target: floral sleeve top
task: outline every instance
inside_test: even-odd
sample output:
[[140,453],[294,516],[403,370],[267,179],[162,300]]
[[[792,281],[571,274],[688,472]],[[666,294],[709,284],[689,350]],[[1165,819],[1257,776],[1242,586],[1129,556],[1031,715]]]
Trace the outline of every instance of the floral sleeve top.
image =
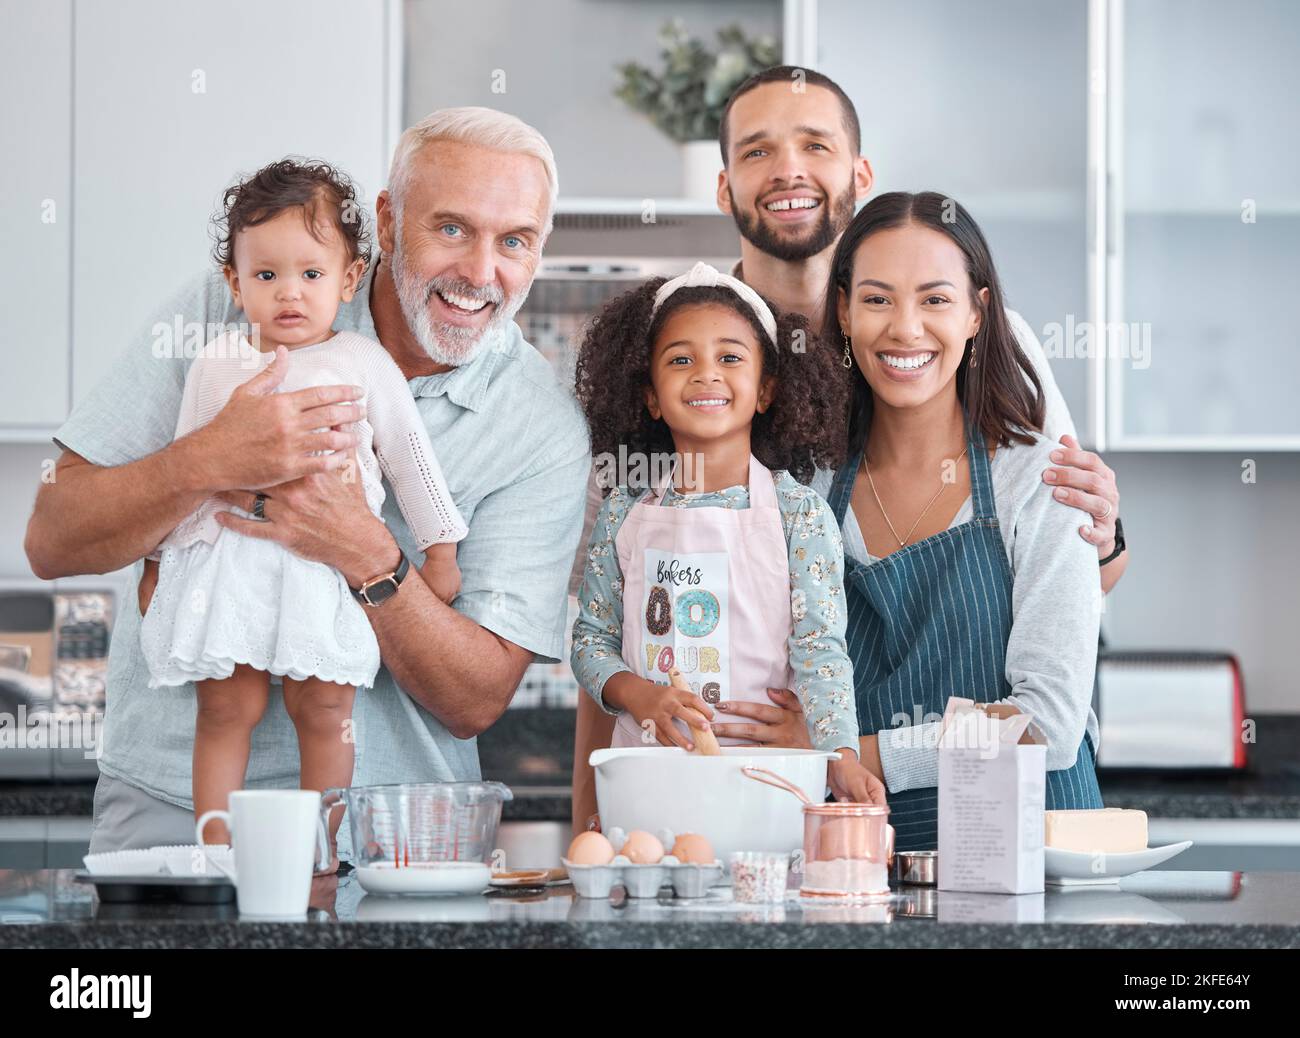
[[[847,613],[843,584],[844,561],[840,530],[824,498],[782,470],[773,473],[787,544],[793,626],[788,645],[796,693],[804,709],[812,745],[818,749],[857,748],[858,728],[851,667],[845,640]],[[617,487],[605,499],[592,532],[572,640],[571,663],[576,678],[606,713],[617,714],[603,700],[603,686],[613,674],[633,670],[622,659],[623,579],[614,539],[631,508],[644,494]],[[664,506],[749,508],[749,491],[744,485],[717,491],[682,495],[670,486],[663,499]]]

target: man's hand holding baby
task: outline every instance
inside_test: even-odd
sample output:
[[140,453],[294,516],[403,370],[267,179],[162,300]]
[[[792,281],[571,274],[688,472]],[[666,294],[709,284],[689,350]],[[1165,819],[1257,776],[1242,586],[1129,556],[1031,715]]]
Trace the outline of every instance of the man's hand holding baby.
[[[345,465],[335,471],[313,473],[294,480],[263,489],[262,520],[245,518],[230,512],[220,513],[216,518],[224,527],[249,536],[275,541],[297,555],[338,569],[353,588],[381,573],[395,569],[400,561],[400,549],[383,521],[368,510],[354,455],[350,450],[343,454]],[[234,490],[219,493],[218,498],[253,513],[258,491]]]
[[364,406],[353,402],[363,395],[361,387],[346,385],[314,386],[287,393],[276,393],[291,363],[289,350],[278,346],[274,362],[238,388],[213,420],[177,442],[185,447],[185,465],[181,466],[197,486],[205,489],[254,491],[311,475],[346,468],[358,438],[349,426],[365,416]]

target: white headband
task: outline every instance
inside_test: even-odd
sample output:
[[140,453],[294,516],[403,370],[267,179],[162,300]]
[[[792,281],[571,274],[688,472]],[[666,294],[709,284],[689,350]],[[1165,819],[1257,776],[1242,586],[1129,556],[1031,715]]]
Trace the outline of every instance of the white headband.
[[703,262],[697,262],[690,271],[668,281],[660,287],[655,296],[651,314],[652,320],[667,298],[679,289],[687,287],[710,287],[723,286],[735,292],[752,310],[773,344],[777,344],[776,320],[771,310],[754,290],[743,282]]

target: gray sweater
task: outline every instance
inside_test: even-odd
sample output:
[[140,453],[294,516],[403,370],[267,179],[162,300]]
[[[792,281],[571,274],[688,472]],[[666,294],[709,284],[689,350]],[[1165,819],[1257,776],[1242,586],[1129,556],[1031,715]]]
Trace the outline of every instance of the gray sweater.
[[[1057,502],[1041,476],[1057,443],[1040,436],[1036,444],[998,448],[990,464],[995,507],[1013,576],[1012,625],[1006,650],[1005,673],[1012,692],[1005,700],[1031,716],[1048,741],[1047,768],[1055,771],[1073,766],[1085,729],[1098,747],[1098,724],[1091,705],[1102,599],[1096,550],[1079,536],[1078,528],[1093,521],[1087,513]],[[879,745],[886,787],[892,792],[938,785],[937,721],[880,731]],[[848,508],[842,528],[845,555],[868,565],[878,561],[867,551],[852,508]],[[824,497],[829,497],[833,473],[819,470],[811,485]],[[950,524],[950,528],[969,521],[973,513],[969,497]]]

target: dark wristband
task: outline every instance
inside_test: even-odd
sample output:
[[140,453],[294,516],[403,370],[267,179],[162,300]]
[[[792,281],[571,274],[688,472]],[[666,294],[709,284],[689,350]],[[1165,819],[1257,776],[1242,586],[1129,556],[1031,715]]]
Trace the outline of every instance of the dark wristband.
[[1126,543],[1123,531],[1121,519],[1117,516],[1115,522],[1115,547],[1111,554],[1105,558],[1100,560],[1099,565],[1104,566],[1113,561],[1126,550]]

